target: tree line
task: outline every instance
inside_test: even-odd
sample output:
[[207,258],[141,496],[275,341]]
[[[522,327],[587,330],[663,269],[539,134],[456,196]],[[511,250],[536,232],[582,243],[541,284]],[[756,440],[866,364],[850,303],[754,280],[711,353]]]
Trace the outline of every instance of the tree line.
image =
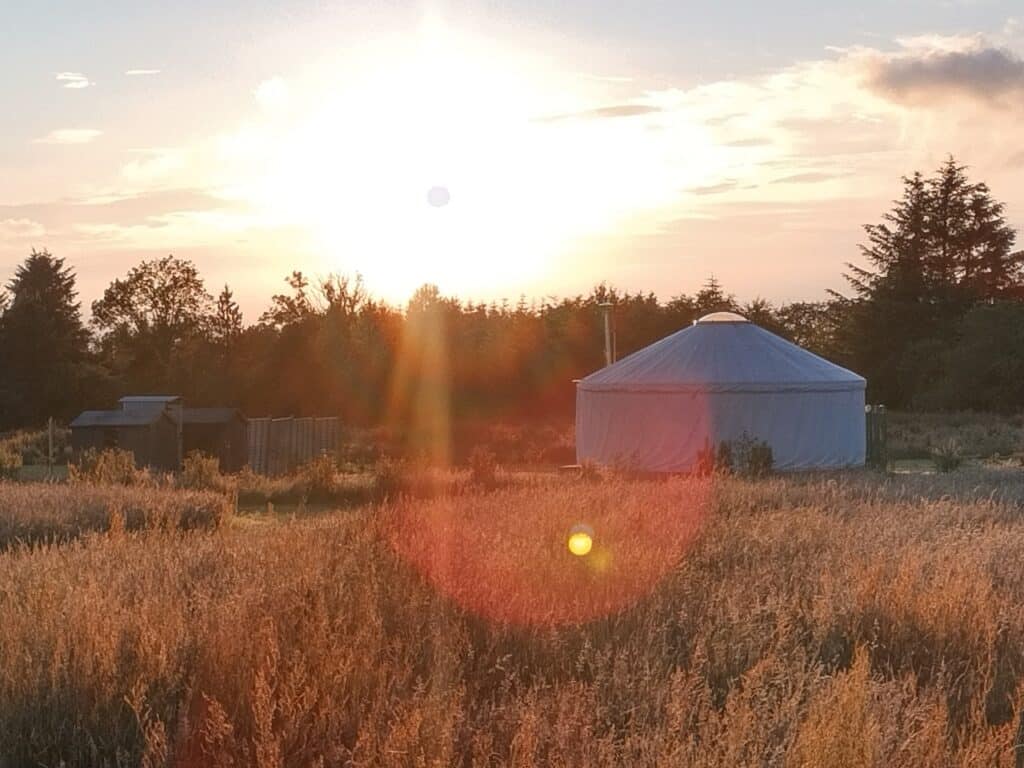
[[247,325],[228,285],[213,296],[193,263],[172,256],[140,263],[111,283],[84,319],[71,267],[50,252],[32,250],[0,294],[0,429],[38,425],[51,416],[66,420],[85,408],[105,408],[125,393],[175,393],[194,405],[236,405],[249,415],[337,415],[349,424],[405,426],[424,418],[479,420],[571,420],[575,380],[603,366],[602,303],[613,302],[619,357],[684,327],[705,313],[729,309],[868,378],[870,400],[904,408],[1012,411],[1024,407],[1024,252],[1013,250],[1016,235],[985,184],[972,182],[952,157],[934,174],[905,177],[901,196],[878,224],[866,225],[865,266],[847,265],[848,293],[832,292],[827,300],[776,305],[762,299],[740,302],[711,277],[700,291],[660,301],[653,293],[625,293],[603,284],[572,298],[473,303],[442,295],[434,285],[421,286],[403,308],[371,297],[358,276],[331,275],[315,280],[296,270],[256,322]]

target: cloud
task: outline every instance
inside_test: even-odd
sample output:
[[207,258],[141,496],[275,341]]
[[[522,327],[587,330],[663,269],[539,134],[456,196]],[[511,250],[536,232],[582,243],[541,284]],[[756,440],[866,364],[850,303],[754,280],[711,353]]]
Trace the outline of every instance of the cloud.
[[46,234],[46,230],[39,222],[26,218],[9,218],[0,220],[0,239],[5,240],[22,240],[42,237]]
[[124,179],[136,183],[143,183],[159,181],[168,177],[184,168],[187,153],[184,149],[174,148],[146,148],[129,150],[136,158],[122,166],[121,174]]
[[786,176],[772,180],[770,183],[775,184],[796,184],[817,183],[839,178],[849,174],[836,174],[821,172],[804,172]]
[[89,143],[102,134],[102,131],[91,129],[58,129],[50,132],[46,136],[35,139],[33,143],[44,144],[67,145],[72,145]]
[[764,137],[754,137],[726,142],[724,146],[735,148],[749,148],[769,146],[774,143],[771,139]]
[[125,71],[125,76],[144,76],[160,74],[162,70],[158,69],[130,69]]
[[654,113],[662,111],[660,107],[640,104],[624,104],[597,108],[571,113],[567,113],[539,118],[536,122],[555,122],[579,119],[585,120],[590,119],[602,119],[637,116]]
[[626,76],[615,76],[599,75],[587,73],[582,73],[582,77],[589,80],[608,83],[619,84],[632,83],[634,78]]
[[704,124],[710,127],[720,127],[736,119],[744,116],[744,113],[737,113],[730,113],[712,116],[705,119]]
[[907,48],[904,52],[878,58],[869,66],[868,85],[877,92],[897,101],[912,101],[963,93],[989,102],[1005,95],[1024,94],[1024,61],[1011,50],[988,46],[974,39],[967,48],[957,50],[948,45],[925,48],[920,38],[902,41]]
[[738,187],[738,182],[733,179],[711,185],[696,187],[689,190],[694,195],[702,196],[719,194],[733,190]]
[[271,110],[281,108],[288,103],[290,92],[287,82],[281,77],[276,76],[260,83],[254,91],[254,95],[258,104],[264,109]]
[[64,88],[75,89],[82,89],[94,85],[85,74],[74,72],[61,72],[56,74],[56,80],[62,82]]

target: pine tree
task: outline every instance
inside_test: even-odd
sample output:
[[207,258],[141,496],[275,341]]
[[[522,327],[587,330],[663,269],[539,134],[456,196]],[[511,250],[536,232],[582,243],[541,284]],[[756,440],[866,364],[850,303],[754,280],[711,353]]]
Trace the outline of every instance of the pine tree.
[[1024,284],[1024,255],[1011,253],[1015,234],[1003,218],[1003,205],[993,200],[986,185],[971,183],[960,165],[952,157],[928,180],[919,173],[904,179],[904,193],[880,224],[865,226],[869,242],[860,248],[871,267],[850,266],[846,279],[858,296],[842,304],[851,315],[841,344],[851,351],[851,363],[868,377],[872,398],[892,404],[909,404],[917,391],[936,375],[936,349],[954,336],[965,313],[977,303],[1021,297]]
[[75,285],[75,275],[63,259],[52,256],[49,252],[33,250],[8,284],[9,303],[0,320],[0,360],[3,372],[3,420],[7,426],[43,424],[48,417],[67,418],[81,405],[81,388],[88,356],[88,334],[82,323]]
[[210,321],[210,339],[226,352],[232,348],[242,333],[243,327],[242,313],[238,304],[234,301],[233,294],[227,283],[218,297]]
[[712,275],[696,295],[694,301],[697,317],[707,314],[720,311],[735,311],[736,306],[734,297],[730,294],[726,294],[717,279]]

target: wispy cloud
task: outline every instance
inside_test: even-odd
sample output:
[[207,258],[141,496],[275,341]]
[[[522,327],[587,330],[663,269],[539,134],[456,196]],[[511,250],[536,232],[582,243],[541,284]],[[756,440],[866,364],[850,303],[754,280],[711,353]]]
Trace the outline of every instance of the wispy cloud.
[[62,83],[64,88],[75,89],[82,89],[94,85],[85,74],[74,72],[61,72],[56,74],[56,80]]
[[121,167],[122,177],[131,182],[136,183],[156,182],[167,178],[184,167],[187,151],[180,148],[145,148],[128,150],[136,158]]
[[537,122],[555,122],[569,120],[605,119],[637,116],[660,112],[661,108],[656,106],[637,104],[622,104],[569,113],[554,115],[538,118]]
[[50,132],[45,136],[35,139],[34,143],[40,144],[73,145],[89,143],[101,135],[102,131],[94,129],[58,129]]
[[733,179],[724,181],[716,184],[696,187],[689,190],[692,194],[701,196],[721,194],[736,189],[738,185],[737,181]]
[[775,184],[799,184],[818,183],[843,177],[848,174],[836,174],[820,172],[805,172],[786,176],[772,180],[770,183]]
[[600,75],[588,73],[582,73],[582,77],[586,79],[599,82],[624,84],[633,82],[634,78],[626,76],[620,76]]
[[128,69],[124,74],[128,76],[144,76],[160,74],[162,70],[158,69]]
[[10,218],[6,219],[0,219],[0,239],[7,240],[23,240],[33,238],[38,238],[44,236],[46,232],[45,228],[38,222],[27,218]]
[[753,137],[726,142],[725,146],[736,148],[750,148],[770,146],[774,143],[770,138],[764,137]]

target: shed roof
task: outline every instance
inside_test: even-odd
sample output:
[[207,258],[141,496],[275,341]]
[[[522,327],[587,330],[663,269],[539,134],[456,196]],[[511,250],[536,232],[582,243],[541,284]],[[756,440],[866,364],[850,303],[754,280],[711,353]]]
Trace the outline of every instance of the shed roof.
[[203,408],[184,408],[182,412],[182,419],[184,424],[210,424],[227,423],[235,419],[245,419],[238,409],[229,407],[205,407]]
[[126,396],[119,399],[120,404],[130,403],[140,403],[163,404],[181,401],[181,396],[163,395],[139,395],[137,396]]
[[69,424],[70,428],[103,427],[125,427],[148,426],[165,417],[163,411],[141,411],[133,412],[117,410],[94,410],[83,412]]

